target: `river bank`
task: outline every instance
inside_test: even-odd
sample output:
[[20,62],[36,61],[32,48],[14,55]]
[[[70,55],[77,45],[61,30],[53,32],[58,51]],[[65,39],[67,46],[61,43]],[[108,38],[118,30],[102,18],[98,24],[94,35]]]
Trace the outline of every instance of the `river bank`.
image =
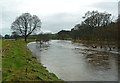
[[[3,40],[2,43],[2,79],[3,83],[5,81],[62,81],[62,80],[58,78],[55,74],[48,72],[49,71],[45,69],[47,68],[43,66],[42,65],[41,63],[37,61],[36,57],[32,55],[31,51],[28,49],[27,45],[28,44],[23,41],[25,40],[17,40],[13,41]],[[35,40],[31,40],[29,41],[28,39],[28,42],[34,41]]]
[[118,41],[101,41],[93,40],[95,41],[91,40],[70,40],[74,42],[81,43],[90,45],[94,44],[99,46],[110,45],[118,46],[119,48],[120,44]]

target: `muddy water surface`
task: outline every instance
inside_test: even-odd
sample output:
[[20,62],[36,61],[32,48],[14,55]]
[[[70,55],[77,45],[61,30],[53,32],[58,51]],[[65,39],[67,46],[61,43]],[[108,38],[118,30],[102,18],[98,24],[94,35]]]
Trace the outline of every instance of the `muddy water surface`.
[[103,49],[96,48],[92,48],[87,46],[83,44],[78,43],[74,43],[70,41],[60,40],[51,40],[47,46],[45,45],[41,48],[39,48],[39,44],[38,44],[34,42],[28,44],[28,47],[37,58],[39,62],[41,62],[49,71],[53,73],[60,78],[66,81],[117,81],[118,79],[118,73],[117,56],[118,56],[116,52],[114,51],[112,51],[110,52]]

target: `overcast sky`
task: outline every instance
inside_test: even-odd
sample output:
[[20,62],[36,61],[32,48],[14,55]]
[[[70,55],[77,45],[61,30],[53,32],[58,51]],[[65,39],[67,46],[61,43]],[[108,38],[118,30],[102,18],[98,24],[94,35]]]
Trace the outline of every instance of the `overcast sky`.
[[11,33],[10,27],[12,22],[16,19],[15,18],[19,16],[23,13],[29,13],[33,15],[36,15],[41,19],[42,23],[42,28],[41,28],[43,32],[49,32],[56,33],[61,30],[64,29],[69,30],[75,26],[76,24],[81,23],[82,19],[82,16],[88,11],[97,10],[101,12],[105,12],[105,11],[112,14],[116,19],[118,15],[118,1],[120,0],[0,0],[0,18],[3,18],[1,19],[0,20],[0,31],[2,30],[2,32],[0,32],[2,35],[9,34]]

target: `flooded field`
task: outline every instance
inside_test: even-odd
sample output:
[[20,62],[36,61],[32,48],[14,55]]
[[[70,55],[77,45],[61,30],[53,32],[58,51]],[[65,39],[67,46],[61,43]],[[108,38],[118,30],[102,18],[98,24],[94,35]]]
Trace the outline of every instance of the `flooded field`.
[[55,74],[60,78],[66,81],[118,81],[118,66],[117,57],[118,55],[117,50],[110,51],[106,49],[102,48],[93,48],[83,44],[79,43],[74,43],[70,41],[62,40],[51,40],[50,42],[45,45],[44,45],[40,48],[39,44],[35,42],[30,43],[29,42],[28,47],[37,58],[39,62],[40,62],[51,72]]

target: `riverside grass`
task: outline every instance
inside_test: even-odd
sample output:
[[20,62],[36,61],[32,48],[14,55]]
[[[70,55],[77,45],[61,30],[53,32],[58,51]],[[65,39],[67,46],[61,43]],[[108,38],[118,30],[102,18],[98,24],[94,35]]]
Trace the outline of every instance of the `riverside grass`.
[[[23,42],[25,41],[21,39],[17,40],[13,40],[15,41],[7,40],[3,40],[2,43],[2,80],[3,82],[8,81],[58,81],[63,82],[63,80],[62,80],[57,77],[52,73],[48,72],[45,67],[43,67],[41,63],[38,62],[35,56],[33,56],[29,49],[27,47],[27,43]],[[35,40],[28,40],[28,42],[33,41]]]

